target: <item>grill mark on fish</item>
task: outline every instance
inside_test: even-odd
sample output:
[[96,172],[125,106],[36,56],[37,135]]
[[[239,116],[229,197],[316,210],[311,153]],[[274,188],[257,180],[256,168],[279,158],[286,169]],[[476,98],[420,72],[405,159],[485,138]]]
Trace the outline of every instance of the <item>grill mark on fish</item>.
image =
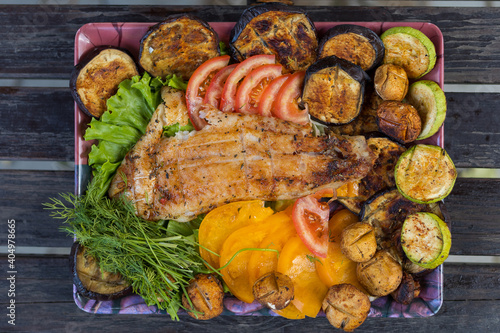
[[[208,125],[202,130],[186,137],[162,138],[164,109],[156,111],[146,133],[127,156],[110,186],[110,196],[116,196],[123,192],[135,205],[137,214],[148,220],[171,219],[187,221],[202,213],[228,202],[251,199],[272,200],[291,199],[310,194],[323,188],[342,186],[345,182],[363,178],[371,168],[374,160],[373,154],[362,137],[346,138],[337,135],[314,137],[311,128],[275,119],[252,115],[228,114],[209,108],[207,112]],[[123,180],[118,174],[126,175],[128,187],[123,186]]]

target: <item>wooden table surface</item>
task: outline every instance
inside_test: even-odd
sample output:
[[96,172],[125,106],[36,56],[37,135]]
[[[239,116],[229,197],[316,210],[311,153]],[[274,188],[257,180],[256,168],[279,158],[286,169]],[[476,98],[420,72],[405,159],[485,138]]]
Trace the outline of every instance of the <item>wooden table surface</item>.
[[[72,192],[74,188],[74,171],[15,170],[3,168],[0,172],[0,209],[1,215],[0,244],[2,248],[0,261],[0,331],[51,332],[115,331],[208,332],[230,331],[235,332],[325,332],[333,329],[325,318],[292,321],[281,318],[224,316],[205,322],[184,317],[178,322],[172,322],[168,316],[154,315],[94,315],[83,312],[74,304],[67,255],[50,249],[70,248],[73,240],[57,230],[59,226],[42,207],[42,203],[62,192]],[[239,6],[144,6],[0,5],[0,82],[4,82],[0,88],[0,160],[57,161],[70,162],[74,160],[74,128],[73,101],[67,86],[15,86],[16,79],[45,80],[68,80],[73,64],[74,36],[79,27],[88,22],[156,22],[173,13],[191,12],[208,21],[236,21],[245,7]],[[444,35],[445,79],[448,113],[445,123],[445,147],[458,168],[500,168],[500,94],[497,86],[500,82],[500,8],[448,7],[306,7],[312,21],[420,21],[436,23]],[[442,332],[500,332],[500,264],[456,261],[444,264],[444,305],[435,316],[421,319],[369,318],[356,332]],[[446,202],[451,217],[453,241],[451,255],[459,259],[463,256],[500,256],[500,181],[496,178],[460,178]],[[7,223],[15,219],[17,248],[26,250],[16,252],[16,280],[15,284],[16,326],[8,325],[7,308],[12,297],[7,297],[10,285],[8,280]],[[22,254],[38,248],[42,248],[50,254]]]

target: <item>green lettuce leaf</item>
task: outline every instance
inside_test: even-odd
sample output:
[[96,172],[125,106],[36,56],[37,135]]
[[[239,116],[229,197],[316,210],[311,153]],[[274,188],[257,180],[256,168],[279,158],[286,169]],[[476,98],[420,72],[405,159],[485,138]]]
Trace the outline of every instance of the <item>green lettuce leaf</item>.
[[117,93],[107,100],[107,111],[98,119],[92,119],[84,135],[85,140],[98,140],[98,144],[92,146],[89,156],[89,164],[92,168],[94,176],[99,173],[104,175],[98,178],[102,196],[106,193],[112,177],[126,154],[145,132],[147,126],[154,112],[161,101],[161,89],[165,84],[183,90],[188,84],[174,75],[168,76],[164,81],[160,78],[153,78],[146,72],[141,76],[136,76],[120,83]]

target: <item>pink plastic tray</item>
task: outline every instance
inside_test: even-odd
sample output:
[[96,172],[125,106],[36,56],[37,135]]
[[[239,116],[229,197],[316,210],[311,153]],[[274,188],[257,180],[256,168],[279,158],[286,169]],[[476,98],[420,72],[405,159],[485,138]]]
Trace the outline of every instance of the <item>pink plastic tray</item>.
[[[75,46],[74,61],[76,65],[84,53],[96,46],[107,45],[121,47],[128,50],[137,58],[142,37],[153,23],[90,23],[81,27],[75,36]],[[403,305],[392,301],[391,297],[383,297],[373,301],[369,317],[406,317],[410,318],[431,316],[438,312],[443,302],[442,287],[443,283],[442,266],[439,267],[423,279],[421,295],[409,305]],[[418,29],[428,36],[436,47],[437,59],[435,68],[423,78],[435,81],[443,88],[444,76],[443,37],[438,27],[432,24],[420,22],[316,22],[319,37],[329,28],[341,24],[354,24],[364,26],[380,34],[390,28],[398,26],[408,26]],[[84,311],[98,313],[135,313],[139,314],[164,313],[153,306],[147,307],[139,296],[135,295],[124,297],[118,300],[102,302],[88,299],[80,295],[74,287],[74,298],[77,305]],[[87,163],[87,158],[92,142],[87,142],[82,138],[90,118],[78,109],[75,103],[75,193],[79,195],[83,193],[90,178],[91,170]],[[267,309],[255,304],[249,305],[241,302],[231,297],[225,297],[225,314],[246,315],[277,315]],[[227,44],[234,22],[213,22],[209,23],[219,35],[220,39]],[[443,146],[444,131],[442,126],[440,131],[430,138],[422,142]]]

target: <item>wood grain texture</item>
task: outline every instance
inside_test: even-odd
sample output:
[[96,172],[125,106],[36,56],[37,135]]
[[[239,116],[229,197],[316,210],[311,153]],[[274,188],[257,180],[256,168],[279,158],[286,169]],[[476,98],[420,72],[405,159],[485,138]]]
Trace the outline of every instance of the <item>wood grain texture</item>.
[[[90,22],[157,22],[172,14],[182,12],[190,12],[208,21],[236,21],[245,7],[239,6],[74,6],[52,5],[28,6],[0,6],[0,50],[9,50],[0,52],[0,75],[5,78],[68,78],[73,64],[73,46],[75,33],[84,24]],[[445,42],[445,83],[500,83],[500,57],[498,36],[500,32],[500,8],[486,7],[481,8],[461,7],[448,7],[436,9],[427,7],[307,7],[307,12],[314,21],[415,21],[432,22],[442,30]],[[22,56],[11,57],[12,51]]]
[[[225,330],[236,332],[331,332],[332,328],[325,318],[311,318],[295,321],[277,317],[222,316],[205,322],[195,320],[187,316],[181,316],[180,322],[174,322],[166,315],[94,315],[81,311],[74,303],[72,297],[72,284],[66,257],[24,257],[17,260],[19,271],[16,287],[16,330],[23,331],[49,332],[60,331],[76,332],[94,330],[100,331],[103,326],[110,332],[119,331],[126,327],[129,332],[154,332],[219,332]],[[444,303],[437,315],[423,319],[370,318],[355,332],[400,332],[404,331],[421,332],[470,332],[473,328],[482,332],[498,331],[500,327],[500,319],[497,314],[500,309],[500,283],[498,279],[500,268],[496,265],[479,265],[445,264]],[[0,269],[6,272],[6,257],[0,257]],[[7,290],[7,281],[3,278],[0,282],[0,290]],[[0,331],[8,327],[5,320],[0,323]],[[2,306],[6,306],[6,299],[2,298],[0,302]]]
[[0,87],[0,159],[27,159],[50,160],[69,161],[74,160],[74,111],[73,102],[69,88],[18,88]]
[[[59,231],[62,222],[50,217],[49,212],[43,209],[42,203],[47,201],[52,197],[57,197],[60,192],[74,192],[74,172],[10,171],[0,171],[1,192],[6,194],[0,197],[0,210],[5,218],[16,219],[17,237],[20,246],[70,247],[72,243],[72,238]],[[446,205],[450,215],[453,239],[452,243],[451,254],[458,255],[500,255],[500,231],[497,226],[500,219],[500,208],[497,201],[500,196],[500,179],[458,179],[454,189],[446,200]],[[7,228],[2,228],[0,232],[0,239],[6,239]]]
[[[16,246],[37,246],[60,247],[70,247],[73,242],[69,236],[59,230],[61,222],[50,217],[49,212],[41,204],[48,201],[52,197],[58,197],[59,193],[74,192],[74,172],[12,171],[0,171],[0,212],[2,212],[2,219],[14,219],[16,222]],[[2,242],[7,239],[7,228],[0,228],[0,238]]]

